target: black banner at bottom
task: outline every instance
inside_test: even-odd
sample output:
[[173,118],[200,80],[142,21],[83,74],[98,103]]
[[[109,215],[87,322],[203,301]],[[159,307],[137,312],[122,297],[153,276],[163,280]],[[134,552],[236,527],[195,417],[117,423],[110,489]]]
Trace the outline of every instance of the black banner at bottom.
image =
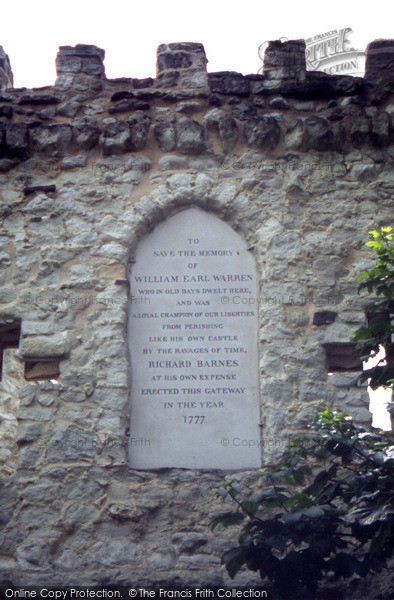
[[4,586],[0,588],[0,599],[47,600],[119,600],[142,599],[146,600],[153,599],[158,600],[191,599],[257,599],[272,600],[272,593],[271,589],[259,586],[241,587],[234,586],[230,587],[210,586],[177,587],[155,586],[150,587],[137,585],[133,586],[114,586],[110,585],[99,587],[28,587]]

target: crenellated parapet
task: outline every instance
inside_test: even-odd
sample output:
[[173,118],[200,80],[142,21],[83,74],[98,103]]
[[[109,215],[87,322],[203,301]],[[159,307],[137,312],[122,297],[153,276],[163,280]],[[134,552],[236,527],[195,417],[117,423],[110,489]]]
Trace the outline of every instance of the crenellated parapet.
[[8,58],[3,52],[0,62],[0,81],[5,89],[0,97],[0,170],[4,172],[33,157],[60,159],[74,154],[99,152],[103,157],[142,151],[148,145],[157,146],[160,151],[194,156],[213,151],[228,155],[240,142],[253,149],[278,157],[285,152],[332,151],[342,152],[361,147],[386,148],[392,136],[392,122],[385,106],[392,84],[393,62],[392,41],[379,39],[368,46],[365,78],[331,75],[319,72],[307,72],[305,66],[305,44],[303,39],[285,42],[275,41],[270,43],[266,51],[263,75],[244,75],[234,72],[207,73],[207,59],[202,44],[185,42],[159,45],[157,56],[157,77],[141,79],[126,78],[106,79],[104,65],[104,50],[90,45],[62,46],[56,59],[57,79],[54,86],[36,89],[11,89],[12,75]]

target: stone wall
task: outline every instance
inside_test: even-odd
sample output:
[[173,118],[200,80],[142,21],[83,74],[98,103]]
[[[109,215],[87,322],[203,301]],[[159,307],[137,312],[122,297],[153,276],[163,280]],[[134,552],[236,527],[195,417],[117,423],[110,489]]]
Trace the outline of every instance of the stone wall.
[[[369,45],[365,79],[306,71],[303,41],[273,42],[268,49],[264,75],[243,75],[233,72],[207,73],[203,45],[192,43],[163,44],[158,48],[157,79],[106,79],[103,65],[104,51],[92,46],[61,47],[56,61],[58,78],[54,87],[13,89],[8,61],[0,56],[0,267],[0,325],[21,323],[18,356],[31,380],[20,380],[20,398],[9,404],[16,413],[17,468],[5,464],[1,488],[0,568],[3,580],[22,585],[44,584],[167,583],[219,584],[227,580],[219,558],[227,543],[225,531],[210,536],[207,523],[223,506],[215,503],[207,487],[223,478],[223,473],[172,469],[139,471],[128,468],[126,447],[129,403],[129,372],[126,332],[128,268],[138,242],[159,222],[184,207],[195,206],[214,213],[244,235],[256,255],[260,281],[260,361],[264,464],[274,461],[287,444],[288,437],[303,429],[316,410],[327,406],[347,409],[364,422],[370,422],[366,389],[350,386],[355,373],[337,372],[328,377],[327,344],[345,344],[365,317],[366,296],[357,295],[356,274],[372,260],[364,246],[370,228],[388,224],[392,214],[392,172],[388,163],[393,156],[392,41],[379,40]],[[260,470],[237,473],[244,484],[255,485],[262,479]],[[247,572],[236,580],[238,584],[255,581]]]

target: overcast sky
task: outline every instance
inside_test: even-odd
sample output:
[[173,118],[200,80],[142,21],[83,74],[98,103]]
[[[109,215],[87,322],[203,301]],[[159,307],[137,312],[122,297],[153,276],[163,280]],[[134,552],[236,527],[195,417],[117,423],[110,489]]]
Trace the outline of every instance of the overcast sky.
[[256,73],[261,65],[257,49],[263,41],[286,37],[290,39],[306,38],[335,29],[350,27],[353,31],[349,38],[353,48],[364,50],[368,42],[378,38],[394,37],[392,29],[394,11],[388,0],[376,0],[369,2],[346,0],[315,1],[261,0],[257,2],[249,0],[228,1],[214,0],[145,0],[66,0],[62,2],[54,0],[22,0],[1,3],[0,41],[10,58],[16,87],[36,87],[55,83],[55,58],[59,46],[85,43],[98,45],[106,51],[105,65],[107,77],[136,77],[155,76],[156,47],[163,42],[195,41],[204,43],[209,62],[208,71],[233,70],[245,73]]

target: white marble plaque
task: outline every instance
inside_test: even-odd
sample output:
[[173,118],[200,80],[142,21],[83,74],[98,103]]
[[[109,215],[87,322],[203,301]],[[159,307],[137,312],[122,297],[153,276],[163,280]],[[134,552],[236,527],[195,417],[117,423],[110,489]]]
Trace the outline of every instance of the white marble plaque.
[[139,469],[171,467],[205,469],[258,468],[261,464],[261,443],[258,383],[258,317],[256,268],[253,255],[248,251],[246,241],[228,225],[213,215],[193,207],[178,213],[161,224],[139,244],[130,275],[131,291],[128,334],[131,363],[131,421],[129,454],[131,467]]

